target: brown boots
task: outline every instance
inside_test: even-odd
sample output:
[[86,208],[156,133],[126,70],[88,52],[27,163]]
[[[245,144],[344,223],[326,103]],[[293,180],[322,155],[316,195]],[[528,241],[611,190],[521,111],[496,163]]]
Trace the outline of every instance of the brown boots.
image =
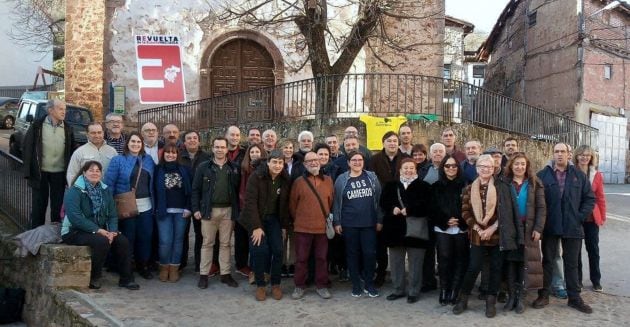
[[[283,295],[282,288],[281,290],[280,285],[272,285],[271,290],[271,295],[273,299],[278,300],[282,299]],[[255,295],[256,300],[261,301],[265,301],[266,299],[266,287],[264,286],[262,287],[257,287]]]
[[162,282],[176,282],[179,280],[180,276],[179,269],[179,265],[160,265],[159,268],[159,280]]

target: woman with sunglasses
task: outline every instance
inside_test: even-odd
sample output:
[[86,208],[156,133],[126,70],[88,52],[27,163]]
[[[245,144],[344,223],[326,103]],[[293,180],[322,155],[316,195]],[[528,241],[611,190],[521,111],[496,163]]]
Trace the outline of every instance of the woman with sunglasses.
[[459,162],[450,155],[446,155],[440,164],[438,181],[432,185],[432,224],[436,233],[436,239],[440,286],[439,302],[441,305],[454,304],[461,288],[461,284],[468,265],[469,247],[468,234],[468,227],[461,214],[462,205],[461,196],[465,184]]

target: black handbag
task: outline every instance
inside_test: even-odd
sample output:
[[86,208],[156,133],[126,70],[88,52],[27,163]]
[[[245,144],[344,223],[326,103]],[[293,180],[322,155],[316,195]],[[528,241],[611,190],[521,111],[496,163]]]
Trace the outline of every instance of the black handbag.
[[[414,238],[422,240],[429,240],[429,230],[428,221],[427,217],[422,217],[406,216],[406,232],[405,237]],[[400,194],[400,188],[397,188],[397,195],[400,204],[403,210],[405,207]]]

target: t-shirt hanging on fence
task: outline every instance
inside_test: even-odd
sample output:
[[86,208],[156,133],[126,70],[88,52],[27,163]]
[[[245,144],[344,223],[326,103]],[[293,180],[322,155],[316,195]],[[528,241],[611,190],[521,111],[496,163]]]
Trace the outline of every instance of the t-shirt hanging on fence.
[[375,117],[367,115],[361,115],[360,120],[365,123],[367,132],[367,146],[369,150],[381,150],[383,147],[382,136],[389,131],[393,131],[397,133],[401,125],[407,121],[407,118],[402,116],[392,117]]

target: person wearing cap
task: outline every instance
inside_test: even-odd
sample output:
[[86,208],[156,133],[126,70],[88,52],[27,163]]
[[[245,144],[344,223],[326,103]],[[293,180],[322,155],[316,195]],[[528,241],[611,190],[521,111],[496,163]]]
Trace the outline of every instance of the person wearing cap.
[[483,153],[483,154],[487,154],[491,156],[493,160],[494,164],[494,177],[499,176],[502,172],[503,168],[501,164],[502,163],[503,153],[496,147],[495,146],[491,146],[486,149]]

